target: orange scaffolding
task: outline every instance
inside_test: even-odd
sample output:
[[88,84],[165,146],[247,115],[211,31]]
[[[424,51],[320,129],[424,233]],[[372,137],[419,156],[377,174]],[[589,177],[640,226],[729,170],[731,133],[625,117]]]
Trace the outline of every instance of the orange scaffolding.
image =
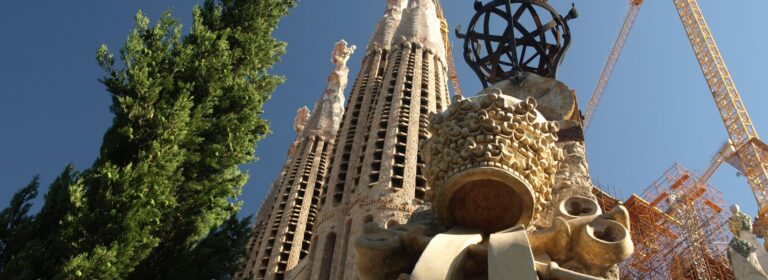
[[[728,265],[726,250],[731,236],[727,226],[728,215],[725,210],[725,203],[722,193],[714,187],[698,179],[693,173],[676,163],[639,196],[634,194],[623,204],[629,211],[631,223],[631,234],[635,247],[635,253],[620,266],[621,279],[735,279]],[[604,211],[608,211],[622,202],[596,187],[593,191]]]

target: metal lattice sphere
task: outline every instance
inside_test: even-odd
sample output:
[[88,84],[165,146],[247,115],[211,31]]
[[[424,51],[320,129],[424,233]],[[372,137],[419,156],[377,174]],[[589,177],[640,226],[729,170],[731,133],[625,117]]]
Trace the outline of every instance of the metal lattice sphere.
[[464,56],[466,61],[476,73],[485,87],[502,80],[511,78],[522,72],[531,72],[546,77],[555,78],[557,68],[570,44],[570,32],[567,21],[578,16],[574,7],[565,18],[561,16],[543,0],[493,0],[486,4],[476,1],[474,5],[476,12],[469,25],[465,34],[460,33],[461,25],[456,30],[456,35],[464,40]]

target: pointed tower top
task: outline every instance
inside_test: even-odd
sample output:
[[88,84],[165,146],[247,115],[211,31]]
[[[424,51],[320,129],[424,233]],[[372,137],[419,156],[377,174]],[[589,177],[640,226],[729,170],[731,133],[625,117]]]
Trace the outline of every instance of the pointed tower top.
[[387,8],[381,19],[378,23],[369,43],[367,47],[367,51],[370,51],[377,47],[388,49],[391,44],[393,36],[401,20],[402,12],[407,6],[409,0],[387,0]]
[[306,129],[304,129],[303,136],[318,135],[327,138],[333,138],[338,130],[344,111],[344,91],[347,85],[349,68],[345,65],[355,50],[357,46],[348,46],[346,40],[340,40],[334,47],[331,57],[331,61],[334,65],[334,69],[329,76],[327,86],[320,100],[315,103],[314,112],[307,122]]
[[400,44],[406,42],[415,42],[437,53],[441,59],[445,60],[445,45],[443,41],[441,29],[441,22],[437,15],[437,9],[434,0],[412,0],[409,7],[403,13],[400,24],[394,36],[394,44]]

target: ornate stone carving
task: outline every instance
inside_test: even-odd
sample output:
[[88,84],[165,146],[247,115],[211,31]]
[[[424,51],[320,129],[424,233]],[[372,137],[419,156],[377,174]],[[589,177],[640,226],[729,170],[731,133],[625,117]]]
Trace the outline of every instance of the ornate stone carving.
[[305,105],[297,110],[297,114],[294,120],[294,129],[297,135],[301,135],[308,120],[310,116],[310,114],[309,110]]
[[557,162],[563,158],[562,151],[553,144],[557,141],[558,122],[548,122],[535,110],[536,102],[532,97],[522,101],[503,94],[497,89],[491,89],[478,96],[456,102],[443,113],[431,115],[429,129],[433,136],[422,143],[423,156],[427,164],[426,175],[434,192],[434,204],[439,217],[449,226],[456,224],[473,227],[483,227],[495,231],[521,224],[528,225],[549,200],[554,177],[557,170]]
[[305,126],[309,119],[310,115],[309,109],[305,105],[297,110],[297,114],[294,120],[294,129],[296,133],[296,138],[294,142],[290,145],[287,153],[287,157],[286,164],[292,159],[296,152],[302,134],[304,130]]
[[335,44],[330,61],[334,64],[334,69],[329,76],[327,86],[321,99],[316,102],[313,113],[307,122],[307,129],[304,130],[304,136],[316,135],[327,138],[333,138],[339,127],[344,111],[344,92],[347,86],[349,68],[345,65],[357,47],[353,45],[348,47],[346,40],[341,40]]
[[430,49],[437,53],[437,57],[441,59],[445,57],[445,48],[441,31],[441,22],[435,15],[437,14],[436,7],[433,0],[411,0],[409,6],[403,11],[401,20],[396,32],[393,36],[393,46],[400,46],[406,43],[413,43],[420,46],[425,49]]
[[407,7],[408,0],[387,0],[387,8],[381,20],[377,24],[376,29],[373,34],[368,45],[366,52],[379,51],[382,49],[389,49],[392,40],[401,20],[403,10]]
[[[494,243],[492,239],[520,230],[520,226],[490,234],[478,229],[457,227],[433,237],[427,235],[425,226],[420,224],[409,224],[385,229],[370,223],[365,226],[361,237],[356,240],[355,247],[359,256],[359,274],[362,280],[378,280],[393,279],[400,274],[411,274],[412,279],[505,279],[493,276],[495,270],[503,270],[506,261],[500,255],[532,254],[536,273],[542,279],[586,279],[591,280],[607,278],[614,265],[626,259],[634,250],[629,231],[629,214],[623,206],[618,206],[610,212],[602,213],[594,200],[581,197],[572,197],[560,203],[558,215],[550,228],[526,232],[527,241],[513,244]],[[524,249],[519,252],[509,252],[509,245]]]
[[[384,229],[370,224],[355,244],[360,263],[377,265],[360,267],[360,279],[379,280],[395,278],[422,280],[441,279],[503,279],[513,273],[523,279],[616,279],[616,264],[626,259],[634,250],[629,231],[629,214],[622,205],[609,212],[603,214],[594,198],[567,194],[557,205],[548,205],[559,162],[564,160],[563,151],[555,145],[559,126],[557,121],[548,121],[537,110],[536,100],[529,95],[523,102],[507,93],[522,88],[503,86],[504,90],[494,87],[485,90],[475,97],[455,101],[445,112],[430,115],[429,131],[432,136],[421,143],[421,154],[425,162],[425,174],[431,189],[432,207],[438,218],[447,229],[426,234],[425,228],[433,228],[422,220],[418,225],[409,220],[410,234],[395,227]],[[551,210],[546,222],[536,225],[532,223],[545,206]],[[532,94],[542,96],[540,91],[531,90]],[[535,85],[529,89],[546,89]]]
[[356,46],[353,45],[348,47],[346,41],[342,39],[338,42],[336,44],[333,51],[331,61],[333,63],[335,67],[334,72],[343,71],[347,68],[346,64],[349,59],[356,49]]
[[593,199],[575,196],[563,200],[557,207],[556,217],[550,228],[544,230],[534,231],[530,234],[531,244],[538,261],[543,262],[551,261],[556,263],[561,267],[576,272],[595,276],[606,277],[613,266],[629,257],[634,252],[634,247],[630,237],[630,223],[628,211],[621,204],[608,213],[601,213],[599,206]]

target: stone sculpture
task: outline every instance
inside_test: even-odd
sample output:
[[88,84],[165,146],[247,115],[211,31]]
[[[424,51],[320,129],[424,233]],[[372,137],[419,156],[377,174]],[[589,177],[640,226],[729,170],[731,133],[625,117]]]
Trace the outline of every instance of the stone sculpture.
[[324,91],[322,98],[315,103],[313,114],[320,116],[315,118],[311,118],[307,124],[308,129],[304,130],[304,136],[317,135],[326,138],[330,138],[335,135],[341,122],[344,110],[344,91],[347,86],[349,68],[345,65],[354,52],[357,46],[348,46],[346,41],[342,39],[336,43],[331,56],[331,61],[334,65],[333,71],[329,74],[327,85]]
[[529,224],[549,200],[557,162],[562,159],[562,151],[554,146],[558,126],[557,122],[548,122],[535,110],[536,102],[532,97],[523,101],[504,95],[497,89],[491,89],[476,97],[462,100],[450,106],[446,112],[432,115],[430,119],[431,138],[423,144],[423,156],[426,162],[433,162],[437,164],[427,166],[426,175],[435,192],[435,208],[440,219],[447,225],[460,225],[494,231],[510,228],[518,224]]
[[305,105],[297,110],[297,114],[294,120],[294,129],[297,135],[301,135],[308,120],[310,116],[310,114],[309,110]]
[[735,204],[731,206],[732,217],[728,221],[729,228],[733,234],[733,237],[729,244],[728,252],[728,256],[734,275],[737,280],[747,280],[768,279],[768,277],[763,269],[764,265],[768,264],[768,255],[759,243],[757,237],[753,234],[752,221],[751,217],[740,211],[739,205]]
[[[474,97],[455,101],[445,112],[431,115],[429,127],[431,137],[421,143],[421,152],[425,162],[434,219],[447,229],[437,229],[425,219],[383,229],[373,224],[366,225],[363,234],[355,243],[359,259],[358,268],[361,279],[409,279],[426,280],[449,279],[508,279],[513,273],[517,279],[616,279],[615,265],[628,257],[633,251],[629,230],[629,215],[623,205],[603,214],[593,197],[571,196],[554,203],[550,201],[555,176],[564,157],[562,149],[557,146],[560,124],[570,121],[556,118],[549,120],[537,110],[538,104],[532,95],[547,96],[542,90],[551,90],[550,84],[559,82],[527,72],[529,87],[502,85],[490,87]],[[569,117],[574,105],[563,104],[565,98],[550,98],[543,107],[548,108],[550,116]],[[545,208],[554,209],[552,216],[541,216]],[[528,93],[517,92],[523,89],[532,91]]]
[[349,59],[356,49],[356,46],[353,45],[348,47],[346,41],[342,39],[338,42],[336,44],[333,50],[331,61],[335,67],[335,71],[341,71],[345,68],[347,68],[346,64]]
[[289,147],[287,154],[287,158],[286,162],[290,161],[293,157],[295,155],[296,151],[301,139],[301,136],[308,121],[310,116],[310,110],[305,106],[303,106],[297,110],[296,118],[295,116],[294,121],[294,129],[296,133],[296,138],[292,144]]

